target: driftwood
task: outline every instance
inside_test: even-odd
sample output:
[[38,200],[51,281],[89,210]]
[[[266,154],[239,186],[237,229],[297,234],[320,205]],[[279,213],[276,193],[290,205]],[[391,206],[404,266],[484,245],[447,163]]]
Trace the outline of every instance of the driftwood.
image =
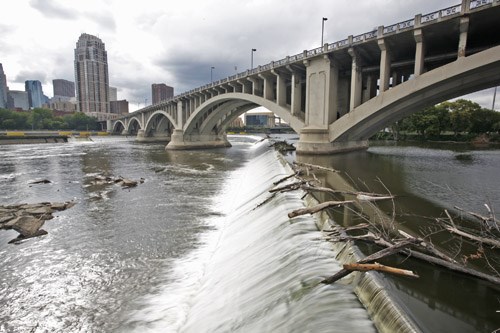
[[[444,210],[447,216],[451,225],[445,224],[444,227],[446,230],[452,233],[468,239],[474,241],[481,243],[479,244],[484,244],[492,246],[494,248],[500,248],[500,242],[494,238],[492,234],[489,234],[493,237],[484,237],[472,234],[459,229],[455,224],[453,219],[447,210]],[[470,212],[466,212],[475,217],[483,220],[483,222],[489,221],[495,223],[496,227],[496,220],[487,218],[483,216]],[[490,229],[491,225],[486,225],[487,228]]]
[[278,185],[283,182],[291,178],[295,177],[299,177],[301,173],[301,171],[298,171],[295,173],[282,178],[272,184],[274,185]]
[[445,229],[452,233],[469,239],[487,245],[489,245],[496,248],[500,248],[500,242],[490,238],[486,238],[477,236],[474,235],[450,226],[445,226]]
[[[389,255],[398,253],[410,257],[425,261],[432,264],[437,265],[450,270],[461,273],[478,278],[500,285],[500,278],[494,276],[489,274],[483,273],[473,269],[464,267],[464,266],[457,263],[452,259],[442,259],[432,255],[426,254],[417,250],[408,248],[409,245],[416,247],[421,245],[421,241],[417,238],[406,239],[406,243],[399,242],[395,244],[373,235],[362,235],[360,236],[342,236],[335,239],[337,241],[362,241],[375,244],[391,251]],[[371,255],[357,263],[361,263],[373,261],[379,258],[366,261],[367,258],[370,259]],[[399,246],[394,252],[394,246],[398,245],[398,244],[403,246]],[[345,276],[345,275],[333,281],[333,282]]]
[[327,201],[312,207],[297,209],[288,214],[288,217],[291,218],[303,215],[309,214],[313,214],[328,208],[333,207],[338,207],[355,202],[353,201]]
[[[464,274],[500,285],[500,274],[494,269],[495,274],[484,273],[469,267],[437,249],[426,237],[421,238],[410,235],[400,230],[394,226],[389,233],[383,229],[382,225],[378,226],[378,222],[369,221],[370,223],[347,228],[337,227],[329,234],[332,241],[362,241],[378,245],[384,249],[370,255],[359,261],[353,266],[348,265],[335,274],[323,280],[322,283],[330,284],[348,275],[356,266],[362,270],[376,270],[374,266],[363,266],[381,258],[395,254],[398,254],[424,261],[458,273]],[[320,192],[335,195],[349,195],[350,200],[342,201],[329,201],[321,203],[313,207],[298,209],[288,214],[289,218],[307,214],[313,214],[330,207],[337,207],[354,203],[358,204],[382,200],[393,200],[396,196],[392,195],[351,191],[344,191],[313,185],[317,179],[313,173],[309,174],[311,168],[333,172],[338,172],[337,170],[304,163],[294,162],[294,167],[298,181],[269,191],[273,193],[297,190],[302,190],[307,193]],[[495,249],[500,249],[500,242],[496,233],[500,231],[500,225],[489,206],[485,205],[488,211],[488,216],[466,211],[455,206],[455,208],[481,221],[482,231],[476,235],[471,233],[456,225],[449,213],[445,211],[449,219],[449,223],[438,218],[437,220],[445,225],[440,228],[439,232],[445,231],[479,243],[478,257],[480,257],[483,245],[487,245]],[[366,234],[353,236],[346,233],[352,230],[366,230]],[[301,166],[313,180],[308,180],[300,177]],[[360,212],[360,217],[367,220]],[[284,180],[291,179],[292,175]]]
[[318,165],[310,164],[307,163],[293,162],[293,164],[298,166],[300,167],[304,167],[308,168],[321,170],[328,171],[336,173],[337,173],[341,172],[332,168],[323,167]]
[[273,189],[269,190],[270,193],[279,192],[293,191],[299,189],[302,185],[306,183],[306,181],[302,180],[297,182],[296,182],[278,187]]
[[[413,244],[412,240],[404,240],[387,248],[383,249],[368,256],[362,259],[357,262],[359,264],[369,263],[374,261],[399,252],[403,248]],[[352,272],[344,268],[332,276],[331,276],[320,282],[326,284],[331,284],[348,275]]]
[[343,268],[348,271],[363,271],[361,272],[370,271],[378,271],[392,274],[405,276],[407,277],[418,278],[419,276],[410,270],[406,270],[393,267],[380,264],[379,263],[367,264],[351,263],[353,264],[343,264]]

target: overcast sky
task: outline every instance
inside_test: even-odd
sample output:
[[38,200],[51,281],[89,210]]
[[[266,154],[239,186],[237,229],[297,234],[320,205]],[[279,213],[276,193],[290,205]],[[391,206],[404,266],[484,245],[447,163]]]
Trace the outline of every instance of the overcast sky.
[[[460,0],[306,0],[142,0],[138,1],[110,0],[15,0],[3,5],[0,14],[0,57],[10,90],[24,90],[24,80],[40,80],[46,96],[53,97],[52,79],[63,79],[74,81],[74,48],[82,32],[97,36],[105,43],[108,56],[110,85],[118,89],[118,99],[128,99],[130,112],[151,103],[151,83],[164,83],[173,87],[176,94],[192,89],[210,82],[212,65],[213,81],[250,68],[252,47],[258,50],[254,53],[254,67],[320,46],[322,17],[329,18],[325,23],[324,40],[329,43],[369,31],[380,25],[390,25],[413,17],[419,13],[425,14],[460,3]],[[493,89],[471,96],[484,107],[492,107]]]

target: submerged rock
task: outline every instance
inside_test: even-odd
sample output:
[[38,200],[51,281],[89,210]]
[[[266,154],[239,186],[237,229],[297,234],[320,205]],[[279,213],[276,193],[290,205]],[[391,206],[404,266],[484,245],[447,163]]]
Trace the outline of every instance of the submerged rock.
[[35,181],[28,183],[31,184],[44,184],[51,183],[51,181],[46,179],[41,180]]
[[67,202],[53,202],[55,203],[46,202],[31,204],[23,204],[0,206],[0,229],[12,229],[18,232],[19,236],[8,243],[18,243],[23,240],[47,234],[47,231],[41,229],[46,220],[54,218],[53,213],[56,211],[61,211],[72,207],[75,204],[72,200]]

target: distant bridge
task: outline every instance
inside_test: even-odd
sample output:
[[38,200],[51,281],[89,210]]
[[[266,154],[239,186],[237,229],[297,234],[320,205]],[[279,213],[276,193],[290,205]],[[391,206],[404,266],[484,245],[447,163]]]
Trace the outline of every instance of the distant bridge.
[[500,0],[464,0],[460,4],[424,15],[418,14],[414,18],[388,26],[380,26],[376,30],[357,35],[264,65],[183,93],[163,102],[138,110],[108,124],[108,129],[125,134],[137,135],[139,141],[169,141],[165,149],[188,149],[230,146],[224,131],[232,121],[245,112],[259,106],[267,108],[288,123],[300,136],[296,152],[307,154],[321,154],[365,148],[369,137],[392,123],[424,108],[455,97],[500,85]]

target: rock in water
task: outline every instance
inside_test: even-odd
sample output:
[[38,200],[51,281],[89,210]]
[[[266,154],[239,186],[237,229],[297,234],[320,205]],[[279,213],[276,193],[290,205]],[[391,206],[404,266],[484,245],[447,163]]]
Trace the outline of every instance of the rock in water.
[[12,224],[12,228],[21,234],[25,238],[33,237],[37,235],[39,230],[43,225],[45,221],[42,219],[36,218],[32,216],[27,215],[21,216],[17,218],[15,222]]

